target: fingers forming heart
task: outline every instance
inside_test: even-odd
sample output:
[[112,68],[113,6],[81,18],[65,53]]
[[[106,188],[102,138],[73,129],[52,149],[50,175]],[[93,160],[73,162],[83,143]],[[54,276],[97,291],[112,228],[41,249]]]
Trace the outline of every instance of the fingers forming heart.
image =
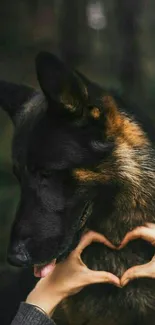
[[[141,277],[151,278],[155,278],[155,255],[150,262],[143,265],[135,266],[127,270],[123,275],[120,281],[122,286],[124,286],[130,281],[137,278],[143,278]],[[155,246],[155,225],[148,222],[145,226],[139,227],[128,233],[127,233],[118,249],[122,249],[124,247],[131,241],[137,239],[142,239],[148,241],[151,245]]]
[[[134,240],[137,239],[142,239],[148,241],[151,245],[155,246],[155,224],[148,223],[144,226],[138,227],[131,231],[127,233],[123,240],[122,241],[121,245],[118,247],[113,246],[102,234],[98,241],[102,242],[106,245],[112,249],[115,249],[120,250],[126,246],[129,242]],[[124,286],[130,281],[134,279],[145,277],[150,278],[155,278],[155,255],[150,262],[146,264],[142,265],[135,266],[127,270],[123,275],[120,280],[120,283],[122,287]],[[83,246],[85,246],[85,238],[82,243],[81,247],[79,247],[81,251],[83,250]],[[93,240],[87,239],[87,244],[88,244]]]
[[[89,231],[82,237],[80,242],[76,248],[73,253],[76,259],[77,257],[81,264],[81,265],[86,266],[81,259],[81,255],[83,250],[89,245],[93,242],[99,242],[104,244],[110,248],[115,250],[115,246],[111,243],[109,241],[105,236],[100,234],[93,231]],[[93,283],[105,282],[110,283],[116,286],[120,287],[120,280],[118,277],[111,273],[103,271],[96,271],[88,269],[89,271],[88,275]]]
[[120,281],[122,287],[124,287],[130,281],[139,278],[154,278],[155,276],[155,261],[153,264],[152,261],[146,264],[133,267],[127,270],[123,275]]
[[155,225],[153,224],[148,224],[145,226],[138,227],[131,231],[127,233],[118,249],[122,249],[125,246],[131,241],[137,239],[142,239],[147,241],[154,246],[155,246]]

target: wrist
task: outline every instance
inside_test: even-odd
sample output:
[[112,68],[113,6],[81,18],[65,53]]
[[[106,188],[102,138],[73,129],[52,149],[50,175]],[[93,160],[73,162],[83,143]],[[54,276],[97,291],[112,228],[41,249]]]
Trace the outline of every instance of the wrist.
[[27,303],[33,305],[37,308],[42,310],[48,317],[51,317],[53,314],[57,306],[63,299],[63,297],[62,296],[57,294],[57,293],[52,292],[49,296],[47,294],[45,297],[44,293],[42,296],[41,294],[37,296],[32,293],[27,297],[26,302]]

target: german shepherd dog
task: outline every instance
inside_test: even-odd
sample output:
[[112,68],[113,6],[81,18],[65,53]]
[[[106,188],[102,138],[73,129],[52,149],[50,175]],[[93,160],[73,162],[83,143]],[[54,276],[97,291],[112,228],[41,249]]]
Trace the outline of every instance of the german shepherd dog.
[[[35,274],[42,276],[52,260],[58,262],[66,258],[71,251],[75,248],[83,233],[88,229],[104,234],[114,245],[119,245],[127,232],[148,222],[155,222],[155,154],[152,143],[151,126],[147,125],[147,120],[138,113],[128,109],[124,110],[117,101],[108,93],[76,71],[72,71],[60,60],[51,54],[42,52],[36,57],[36,71],[41,90],[35,90],[30,87],[0,81],[0,104],[9,114],[15,126],[15,130],[13,142],[13,170],[19,181],[21,188],[21,196],[15,220],[12,229],[8,255],[9,262],[17,266],[33,265]],[[69,324],[80,325],[153,325],[155,321],[155,281],[151,279],[136,279],[122,289],[110,284],[94,284],[83,289],[80,293],[65,300],[63,305],[68,318]],[[120,251],[111,249],[102,244],[94,243],[85,249],[82,256],[83,260],[91,269],[108,271],[119,277],[129,268],[135,265],[147,263],[154,256],[154,248],[145,241],[138,239],[130,243]]]

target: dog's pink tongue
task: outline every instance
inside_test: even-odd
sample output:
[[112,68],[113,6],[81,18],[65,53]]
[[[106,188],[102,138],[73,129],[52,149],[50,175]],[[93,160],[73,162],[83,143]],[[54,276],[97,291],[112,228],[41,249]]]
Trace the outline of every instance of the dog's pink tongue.
[[56,259],[54,260],[50,263],[44,266],[38,266],[34,265],[34,275],[35,277],[39,277],[42,278],[46,276],[54,270],[56,263]]

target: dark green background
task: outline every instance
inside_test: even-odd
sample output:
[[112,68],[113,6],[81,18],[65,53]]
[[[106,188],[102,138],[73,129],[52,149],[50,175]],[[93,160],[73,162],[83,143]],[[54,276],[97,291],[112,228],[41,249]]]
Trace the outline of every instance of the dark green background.
[[[77,68],[91,78],[107,88],[114,88],[125,96],[133,105],[137,105],[155,120],[154,108],[155,104],[155,22],[154,16],[155,6],[154,0],[103,0],[99,1],[73,0],[13,0],[0,0],[0,79],[30,84],[38,87],[35,74],[34,62],[35,54],[41,50],[48,50],[57,54],[69,64]],[[6,250],[11,223],[14,215],[19,196],[18,184],[11,172],[11,143],[13,128],[5,113],[0,108],[0,261],[1,267],[5,262]],[[97,18],[97,26],[95,21],[96,13],[100,12]],[[104,28],[97,29],[100,25]]]

